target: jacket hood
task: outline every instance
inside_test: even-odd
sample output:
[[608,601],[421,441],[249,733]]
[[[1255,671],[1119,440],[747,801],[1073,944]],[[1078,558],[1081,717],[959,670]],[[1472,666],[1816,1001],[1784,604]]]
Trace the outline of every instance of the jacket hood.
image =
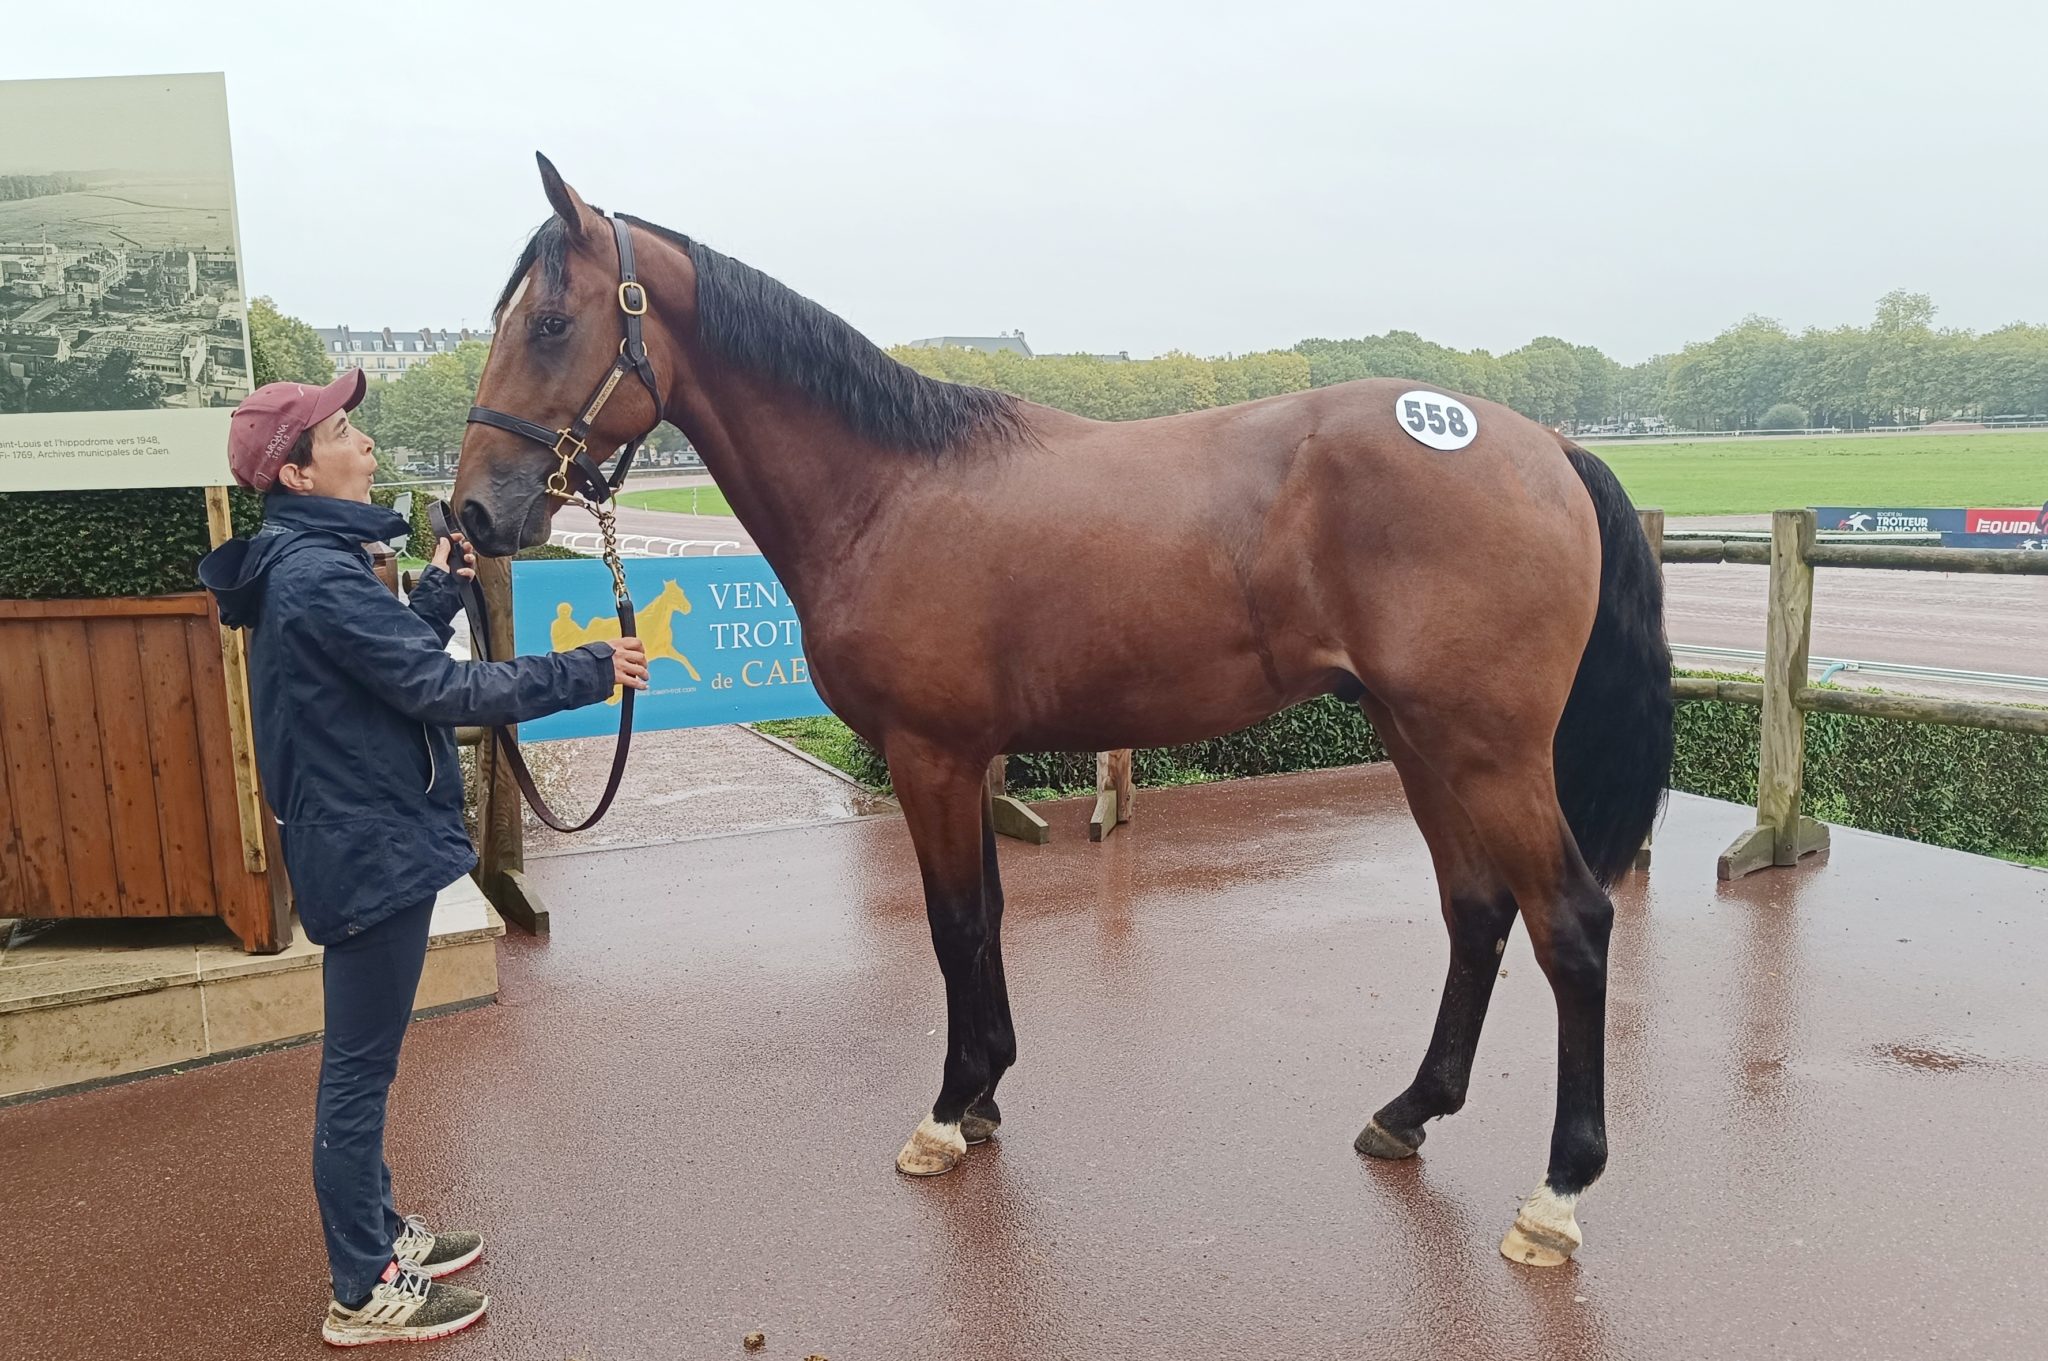
[[324,541],[360,551],[360,543],[391,540],[409,533],[409,522],[392,510],[372,504],[274,492],[264,499],[264,524],[252,538],[229,540],[200,560],[198,578],[216,597],[224,625],[243,628],[255,623],[260,611],[267,573],[292,550]]

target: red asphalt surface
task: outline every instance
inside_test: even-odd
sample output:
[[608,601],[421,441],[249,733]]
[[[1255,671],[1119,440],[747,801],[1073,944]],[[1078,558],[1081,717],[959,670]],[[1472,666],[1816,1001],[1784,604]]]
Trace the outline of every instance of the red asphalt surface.
[[[417,1024],[394,1095],[390,1151],[403,1208],[489,1235],[484,1262],[457,1278],[493,1295],[483,1324],[410,1355],[540,1361],[742,1357],[743,1334],[766,1331],[764,1358],[1515,1358],[2038,1358],[2048,1353],[2042,1294],[2048,1122],[2048,874],[1841,829],[1830,856],[1728,885],[1714,881],[1714,854],[1753,818],[1749,810],[1677,795],[1650,872],[1617,892],[1609,1031],[1610,1170],[1579,1209],[1587,1241],[1575,1263],[1547,1273],[1504,1262],[1495,1244],[1544,1168],[1555,1070],[1552,1001],[1519,931],[1509,947],[1466,1110],[1434,1126],[1419,1159],[1381,1165],[1352,1152],[1352,1135],[1411,1075],[1428,1035],[1447,955],[1424,852],[1391,770],[1381,766],[1141,794],[1135,823],[1091,846],[1078,802],[1052,807],[1053,843],[1001,847],[1011,906],[1004,943],[1023,1056],[1001,1091],[1006,1127],[945,1179],[904,1179],[892,1159],[937,1087],[945,1020],[907,836],[894,816],[541,861],[531,871],[554,911],[552,939],[506,939],[500,1003]],[[315,1358],[326,1277],[307,1164],[316,1050],[306,1047],[0,1110],[0,1358]]]
[[[1811,651],[1816,656],[2048,677],[2048,578],[1824,568],[1816,572]],[[1765,637],[1768,567],[1726,564],[1667,565],[1666,629],[1675,647],[1687,644],[1762,650]]]

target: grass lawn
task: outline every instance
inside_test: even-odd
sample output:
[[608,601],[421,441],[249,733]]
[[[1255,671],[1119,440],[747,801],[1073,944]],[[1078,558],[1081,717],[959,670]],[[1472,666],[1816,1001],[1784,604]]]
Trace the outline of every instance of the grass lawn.
[[859,779],[870,774],[869,763],[861,759],[861,746],[851,729],[834,716],[815,716],[802,718],[756,722],[750,726],[786,742],[809,755]]
[[618,497],[619,504],[628,507],[664,512],[714,516],[733,516],[733,510],[715,485],[708,485],[629,492]]
[[1746,514],[1816,505],[2039,507],[2048,497],[2048,430],[1978,435],[1835,437],[1789,440],[1738,440],[1647,445],[1595,445],[1590,448],[1616,471],[1638,507],[1662,507],[1668,515]]
[[[1638,506],[1661,506],[1668,515],[1750,514],[1811,505],[1986,506],[2039,507],[2048,497],[2048,430],[1978,435],[1827,437],[1791,440],[1736,440],[1634,445],[1595,445],[1592,450],[1615,469]],[[665,512],[731,517],[730,505],[714,485],[628,492],[619,498],[621,505]]]

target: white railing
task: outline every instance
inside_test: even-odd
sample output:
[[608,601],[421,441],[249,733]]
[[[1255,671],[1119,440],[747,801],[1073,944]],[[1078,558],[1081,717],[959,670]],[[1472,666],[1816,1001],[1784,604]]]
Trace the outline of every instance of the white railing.
[[1582,431],[1569,437],[1585,445],[1670,440],[1702,442],[1745,439],[1835,436],[1875,436],[1922,433],[1953,434],[1992,433],[2009,430],[2028,430],[2048,427],[2048,419],[2034,418],[1988,419],[1979,422],[1961,418],[1910,424],[1849,428],[1832,426],[1820,427],[1705,430],[1671,428],[1651,431]]
[[[747,546],[737,540],[679,539],[633,534],[622,534],[617,537],[621,557],[677,557],[701,555],[721,556],[748,552]],[[595,532],[556,531],[551,536],[550,543],[579,552],[596,553],[602,549],[601,536]]]
[[[2048,677],[1991,672],[1935,666],[1809,656],[1809,669],[1821,672],[1821,681],[1831,680],[1841,672],[1934,681],[1985,685],[2013,689],[2048,691]],[[1669,645],[1672,653],[1701,659],[1733,661],[1759,667],[1766,659],[1765,651],[1757,649],[1673,643]]]

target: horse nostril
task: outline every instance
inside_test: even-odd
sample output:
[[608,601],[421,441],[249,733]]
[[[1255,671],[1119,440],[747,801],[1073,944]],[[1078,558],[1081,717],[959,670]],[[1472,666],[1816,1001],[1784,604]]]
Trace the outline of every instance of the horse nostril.
[[471,499],[450,504],[450,517],[453,525],[475,542],[485,546],[493,542],[491,518],[487,509],[481,502]]

